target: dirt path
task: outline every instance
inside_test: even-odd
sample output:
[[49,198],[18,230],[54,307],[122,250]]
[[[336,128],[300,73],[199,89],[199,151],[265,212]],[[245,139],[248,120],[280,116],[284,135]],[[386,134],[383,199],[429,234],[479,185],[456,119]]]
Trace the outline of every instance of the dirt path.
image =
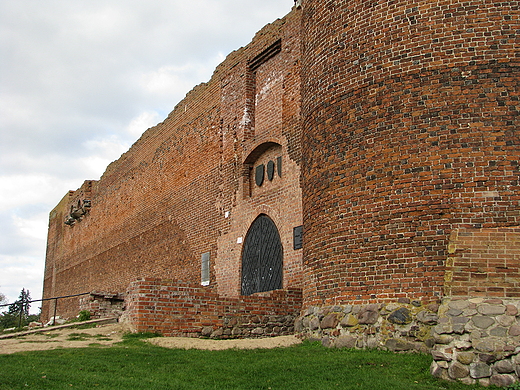
[[242,339],[220,340],[201,339],[176,337],[165,337],[149,339],[148,342],[162,347],[171,348],[192,349],[219,350],[236,348],[241,349],[272,348],[281,347],[285,347],[301,343],[301,340],[293,336],[280,336],[276,337],[255,339]]
[[[25,351],[35,351],[62,348],[76,348],[87,347],[92,344],[110,346],[115,343],[121,341],[124,332],[121,324],[109,324],[86,329],[78,329],[70,328],[53,330],[7,339],[0,339],[0,354],[8,354]],[[216,340],[174,337],[163,337],[146,340],[155,345],[168,348],[219,350],[232,348],[243,349],[268,348],[284,347],[300,343],[299,339],[294,336],[282,336],[273,338],[253,339]]]
[[119,324],[108,324],[86,329],[80,329],[70,328],[54,330],[49,329],[49,331],[36,333],[28,335],[5,339],[0,339],[0,354],[8,354],[25,351],[30,351],[47,350],[61,348],[75,348],[86,347],[94,343],[100,345],[109,346],[122,340],[123,331]]

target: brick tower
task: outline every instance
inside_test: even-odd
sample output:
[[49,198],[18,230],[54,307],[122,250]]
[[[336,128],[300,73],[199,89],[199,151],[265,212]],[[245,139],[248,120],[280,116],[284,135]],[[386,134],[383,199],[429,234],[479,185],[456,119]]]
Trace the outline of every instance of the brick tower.
[[[519,2],[438,0],[434,1],[346,0],[329,1],[305,0],[303,4],[302,115],[303,130],[302,187],[303,191],[305,299],[306,305],[323,305],[382,302],[401,298],[432,300],[443,296],[447,282],[453,281],[452,293],[470,293],[475,283],[470,273],[458,286],[447,271],[449,254],[450,234],[464,228],[472,234],[517,225],[520,217],[518,180],[520,152],[518,101],[520,88],[518,84]],[[505,291],[499,281],[490,281],[472,292],[478,295],[494,295],[498,289],[503,296],[518,296],[517,287]]]

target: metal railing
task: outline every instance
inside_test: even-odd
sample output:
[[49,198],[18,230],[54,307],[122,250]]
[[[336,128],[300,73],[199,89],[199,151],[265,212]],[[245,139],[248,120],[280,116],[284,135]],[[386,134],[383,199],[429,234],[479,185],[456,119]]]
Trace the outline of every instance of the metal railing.
[[62,296],[57,297],[45,298],[34,300],[26,301],[22,298],[23,300],[9,304],[4,304],[0,305],[0,307],[9,307],[15,304],[19,304],[19,321],[18,328],[22,328],[22,324],[23,316],[25,309],[30,303],[37,302],[51,301],[54,300],[54,313],[52,317],[53,321],[52,325],[56,325],[56,316],[57,312],[58,300],[68,298],[77,297],[90,294],[90,291],[85,293],[77,294]]

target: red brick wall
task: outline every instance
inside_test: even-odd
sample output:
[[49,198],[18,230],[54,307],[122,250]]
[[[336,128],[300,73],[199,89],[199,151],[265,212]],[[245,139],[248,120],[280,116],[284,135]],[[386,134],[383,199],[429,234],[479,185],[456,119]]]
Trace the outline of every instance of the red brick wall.
[[[222,298],[211,289],[182,282],[153,279],[145,279],[132,282],[127,292],[126,309],[122,322],[135,332],[153,332],[168,336],[179,336],[198,337],[205,331],[209,337],[213,331],[220,331],[217,337],[247,337],[292,334],[295,317],[299,315],[301,304],[301,289],[276,290],[272,292],[255,294],[250,296],[237,298]],[[290,321],[281,317],[290,317]],[[261,333],[257,328],[264,329]],[[233,328],[237,328],[232,335]],[[239,328],[240,332],[235,331]]]
[[[519,65],[517,32],[520,28],[519,2],[438,0],[434,1],[347,0],[333,1],[302,0],[302,7],[262,29],[248,46],[230,54],[208,83],[199,85],[180,102],[164,122],[147,131],[126,154],[109,166],[99,182],[89,183],[67,195],[51,214],[44,291],[45,297],[97,290],[121,293],[134,279],[146,277],[177,279],[193,284],[200,283],[200,255],[210,252],[211,287],[223,297],[239,296],[242,246],[251,223],[262,213],[269,215],[278,228],[284,249],[284,288],[303,287],[305,306],[387,301],[402,298],[432,302],[443,295],[450,233],[458,229],[494,229],[519,225],[520,140],[518,136]],[[282,174],[258,187],[253,179],[256,167],[282,157]],[[89,213],[71,227],[62,224],[71,206],[87,196],[93,201]],[[304,224],[304,250],[292,249],[293,228]],[[261,57],[279,42],[281,46],[260,62]],[[70,304],[65,313],[74,314],[77,307]]]
[[445,292],[447,296],[460,297],[483,297],[516,298],[520,297],[520,228],[489,228],[487,229],[458,229],[453,231],[450,237],[449,254],[447,265]]
[[[52,212],[50,218],[44,289],[44,298],[93,291],[124,292],[131,281],[145,277],[177,279],[194,284],[201,283],[201,254],[210,252],[211,286],[226,295],[239,294],[241,245],[237,243],[237,236],[245,236],[252,220],[262,213],[270,215],[276,222],[284,244],[284,287],[299,286],[301,282],[301,251],[292,250],[292,228],[301,224],[301,192],[299,182],[299,154],[289,150],[301,134],[298,115],[299,99],[299,49],[300,15],[296,12],[267,26],[258,33],[249,45],[230,54],[216,70],[211,80],[194,88],[175,108],[163,122],[146,131],[131,149],[110,165],[99,181],[86,183],[82,188],[68,194]],[[249,186],[249,168],[260,159],[269,158],[269,154],[250,155],[259,145],[274,141],[280,146],[275,155],[283,160],[283,177],[257,194],[243,194],[244,187]],[[281,52],[258,66],[254,92],[253,127],[245,119],[249,95],[246,74],[251,61],[277,41],[281,41]],[[72,206],[85,199],[90,199],[92,203],[89,212],[71,226],[63,224]],[[79,313],[78,300],[59,306],[58,316],[71,317]],[[49,304],[43,304],[43,318],[49,317]],[[286,82],[295,87],[285,88]]]
[[304,227],[304,300],[306,304],[334,304],[344,302],[372,302],[402,297],[431,299],[442,294],[449,235],[453,229],[464,227],[478,228],[518,225],[520,216],[518,205],[520,141],[518,137],[519,60],[518,53],[519,3],[483,0],[401,1],[333,1],[303,0],[302,104],[303,136],[302,182]]

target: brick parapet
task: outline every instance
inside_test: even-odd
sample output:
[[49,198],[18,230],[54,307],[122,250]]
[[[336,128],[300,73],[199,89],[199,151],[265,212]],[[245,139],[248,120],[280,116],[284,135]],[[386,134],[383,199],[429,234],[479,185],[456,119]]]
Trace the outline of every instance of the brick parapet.
[[121,321],[131,330],[137,332],[154,332],[169,336],[207,337],[222,338],[263,337],[294,333],[294,320],[299,315],[302,301],[300,289],[285,289],[234,298],[220,296],[211,289],[178,281],[154,279],[149,278],[132,282],[127,291],[125,302],[125,311]]

